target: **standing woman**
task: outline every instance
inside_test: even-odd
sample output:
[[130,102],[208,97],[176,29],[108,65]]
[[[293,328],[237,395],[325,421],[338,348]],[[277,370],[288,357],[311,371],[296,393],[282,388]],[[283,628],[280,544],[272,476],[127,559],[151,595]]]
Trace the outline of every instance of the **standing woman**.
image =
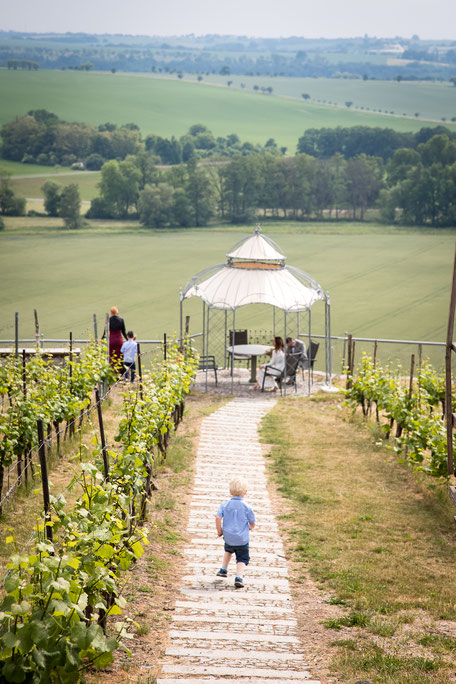
[[109,322],[109,357],[111,365],[114,369],[118,370],[119,373],[123,372],[122,363],[122,357],[121,348],[123,343],[123,339],[127,339],[124,320],[118,314],[118,307],[111,307]]
[[254,388],[263,388],[264,368],[268,367],[268,375],[266,376],[264,384],[264,389],[269,389],[276,390],[277,386],[274,378],[269,374],[271,373],[275,376],[280,376],[285,367],[285,346],[282,338],[276,335],[273,340],[273,348],[270,362],[264,365],[261,365],[259,369],[257,383]]

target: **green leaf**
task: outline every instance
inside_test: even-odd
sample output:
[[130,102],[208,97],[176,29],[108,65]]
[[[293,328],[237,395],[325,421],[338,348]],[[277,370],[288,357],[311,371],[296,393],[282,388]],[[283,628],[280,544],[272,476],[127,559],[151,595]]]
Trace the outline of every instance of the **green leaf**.
[[97,668],[101,669],[106,667],[113,662],[114,659],[112,653],[109,651],[107,651],[102,653],[98,656],[94,662],[94,664]]
[[19,684],[25,681],[27,675],[20,665],[17,660],[14,661],[10,660],[3,665],[2,674],[5,682],[10,682]]
[[32,653],[32,657],[37,666],[42,669],[45,669],[46,665],[46,661],[42,652],[37,649],[38,648],[33,648]]
[[106,544],[104,544],[96,551],[96,555],[100,556],[102,558],[107,559],[111,559],[115,552],[114,548],[110,545]]
[[136,558],[140,558],[143,555],[144,551],[143,547],[141,543],[142,542],[136,541],[131,547]]
[[1,640],[5,647],[10,649],[15,648],[19,646],[21,641],[19,635],[10,631],[4,634],[1,638]]

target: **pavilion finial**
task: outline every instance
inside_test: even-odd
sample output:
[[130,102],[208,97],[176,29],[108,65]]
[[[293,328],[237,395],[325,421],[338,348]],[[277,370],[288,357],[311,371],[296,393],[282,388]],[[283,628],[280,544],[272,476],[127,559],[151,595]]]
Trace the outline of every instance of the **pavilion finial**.
[[261,234],[261,227],[259,223],[257,223],[255,227],[254,233],[257,235]]

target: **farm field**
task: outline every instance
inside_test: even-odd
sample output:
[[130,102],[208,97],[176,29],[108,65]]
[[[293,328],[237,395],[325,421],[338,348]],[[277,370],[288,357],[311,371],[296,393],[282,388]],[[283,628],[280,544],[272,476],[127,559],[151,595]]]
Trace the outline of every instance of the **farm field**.
[[[418,119],[434,120],[452,128],[456,124],[450,120],[456,116],[456,89],[451,83],[437,82],[406,82],[354,79],[258,77],[233,75],[228,77],[217,75],[204,76],[204,81],[226,85],[227,79],[232,80],[231,88],[241,88],[241,83],[245,83],[245,88],[251,90],[256,83],[261,88],[271,86],[275,95],[298,98],[302,98],[303,93],[309,94],[312,102],[318,101],[345,107],[345,101],[353,101],[352,107],[393,112],[397,115],[415,118],[415,113],[419,114]],[[386,120],[382,125],[396,128]],[[445,117],[447,121],[443,122],[441,117]]]
[[[14,72],[0,69],[0,90],[4,96],[0,108],[0,125],[32,109],[45,108],[67,121],[82,121],[96,125],[109,121],[117,124],[136,123],[144,136],[151,133],[167,137],[183,135],[193,123],[202,123],[212,130],[216,137],[236,133],[242,141],[264,144],[270,137],[274,138],[279,146],[286,146],[291,153],[295,151],[298,139],[306,128],[363,125],[389,127],[402,131],[417,131],[424,125],[424,120],[374,113],[307,102],[297,98],[307,89],[300,87],[296,97],[277,97],[248,91],[197,83],[196,78],[162,79],[143,74],[60,72],[62,71]],[[382,109],[395,109],[384,102]],[[266,79],[276,88],[276,79]]]
[[[10,184],[17,195],[31,199],[43,198],[43,194],[42,187],[46,181],[51,181],[59,185],[63,186],[74,183],[78,185],[81,199],[88,201],[99,195],[99,190],[97,186],[102,175],[98,172],[92,172],[85,171],[81,172],[72,172],[64,174],[62,173],[57,174],[51,173],[47,176],[41,174],[38,176],[29,176],[22,178],[13,177]],[[35,208],[30,205],[28,208]]]
[[[92,331],[92,317],[95,312],[101,325],[106,311],[115,304],[125,317],[127,326],[135,331],[140,339],[161,339],[164,331],[170,336],[179,329],[179,291],[194,274],[210,265],[224,262],[226,253],[241,239],[251,233],[253,226],[229,227],[222,226],[204,230],[155,231],[139,230],[137,226],[110,229],[103,224],[76,233],[58,230],[60,219],[36,219],[36,229],[26,229],[32,219],[7,219],[7,228],[0,236],[1,293],[0,298],[0,339],[14,337],[14,312],[20,313],[20,336],[33,337],[33,309],[38,308],[42,332],[48,337],[85,337]],[[297,224],[267,222],[262,232],[276,240],[288,258],[288,263],[307,272],[331,295],[332,335],[343,335],[346,331],[361,337],[441,341],[445,339],[454,247],[455,231],[424,231],[352,224]],[[272,329],[272,312],[268,307],[258,306],[236,312],[236,326],[252,329]],[[201,331],[201,300],[189,300],[184,313],[191,315],[191,332]],[[312,311],[313,332],[324,332],[324,306],[317,302]],[[340,344],[335,344],[335,367],[342,353]]]
[[76,173],[68,167],[56,166],[46,166],[35,164],[23,164],[20,162],[16,162],[4,159],[0,159],[0,170],[16,176],[45,175],[47,176],[52,174],[71,173]]

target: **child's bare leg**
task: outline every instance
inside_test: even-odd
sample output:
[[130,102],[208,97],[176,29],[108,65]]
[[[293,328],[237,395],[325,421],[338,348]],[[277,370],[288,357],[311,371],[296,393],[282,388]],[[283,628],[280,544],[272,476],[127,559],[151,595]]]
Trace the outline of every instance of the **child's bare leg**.
[[233,554],[226,551],[225,551],[223,559],[222,567],[227,568]]
[[242,562],[238,562],[237,565],[236,574],[241,577],[243,577],[246,565]]

